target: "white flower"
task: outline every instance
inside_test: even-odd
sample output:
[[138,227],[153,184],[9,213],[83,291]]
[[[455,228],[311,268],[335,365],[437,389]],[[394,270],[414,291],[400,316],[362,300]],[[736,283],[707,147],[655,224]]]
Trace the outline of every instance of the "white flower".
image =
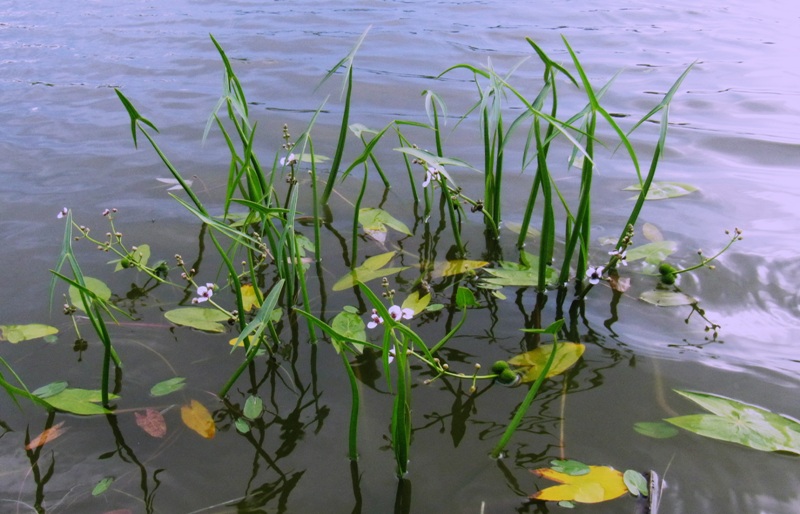
[[393,304],[388,310],[389,315],[393,320],[397,321],[401,319],[409,319],[413,318],[414,314],[413,309],[407,308],[402,308]]
[[196,304],[197,303],[201,303],[207,301],[213,296],[214,283],[208,283],[204,286],[198,286],[197,291],[198,297],[193,298],[192,302]]
[[287,165],[291,166],[297,164],[298,160],[297,156],[293,153],[290,153],[287,157],[283,158],[280,159],[280,163],[282,167]]
[[390,364],[392,363],[394,359],[396,354],[395,352],[395,348],[396,347],[392,346],[389,351],[388,361]]
[[618,261],[616,261],[624,266],[627,266],[626,254],[626,250],[621,251],[619,250],[613,250],[615,251],[608,252],[610,256],[615,257],[616,257]]
[[426,171],[426,177],[422,184],[422,187],[425,188],[430,184],[431,180],[438,181],[440,173],[439,170],[433,167],[428,167]]
[[383,324],[384,322],[383,318],[378,315],[377,309],[372,309],[371,320],[367,325],[367,328],[372,329],[376,328],[378,326]]
[[109,211],[111,210],[107,208],[103,210],[102,215],[104,217],[109,215],[111,211]]
[[60,219],[65,217],[68,213],[69,212],[67,207],[65,207],[57,214],[57,218]]
[[588,267],[586,274],[589,279],[589,284],[595,285],[599,283],[602,278],[602,274],[605,266],[599,266],[595,267]]

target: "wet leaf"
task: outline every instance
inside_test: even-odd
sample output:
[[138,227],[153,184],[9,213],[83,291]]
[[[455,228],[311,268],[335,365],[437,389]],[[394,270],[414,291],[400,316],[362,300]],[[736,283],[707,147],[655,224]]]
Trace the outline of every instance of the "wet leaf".
[[628,490],[624,482],[622,473],[612,468],[605,466],[589,466],[589,472],[583,475],[575,476],[558,472],[550,468],[543,468],[531,471],[544,478],[563,484],[549,487],[530,496],[531,499],[546,501],[572,501],[580,503],[596,503],[611,500],[624,495]]
[[397,251],[391,251],[368,258],[362,265],[350,271],[336,282],[332,287],[333,291],[341,291],[355,286],[357,282],[366,283],[376,278],[386,277],[394,275],[408,268],[409,267],[400,267],[384,268],[392,259],[396,255]]
[[624,482],[630,493],[634,496],[649,496],[649,487],[648,480],[638,471],[629,469],[624,472],[623,477]]
[[[484,272],[490,276],[483,276],[479,286],[486,288],[498,288],[506,286],[513,287],[538,287],[538,257],[525,251],[525,257],[530,266],[524,266],[518,263],[507,261],[503,261],[499,262],[500,268],[485,268]],[[554,285],[558,275],[558,270],[552,267],[548,266],[545,271],[545,282],[549,285]]]
[[366,232],[371,235],[383,233],[385,235],[388,227],[407,235],[411,236],[412,234],[407,225],[395,218],[387,212],[378,208],[360,208],[358,220]]
[[110,476],[102,479],[96,484],[92,491],[92,496],[98,496],[104,493],[111,485],[114,482],[115,478]]
[[240,289],[242,296],[243,306],[244,312],[250,312],[254,307],[258,308],[260,305],[256,294],[254,288],[251,284],[244,284]]
[[[102,281],[92,277],[85,276],[84,281],[86,288],[97,296],[100,300],[108,301],[111,297],[111,289]],[[80,294],[79,289],[74,286],[70,286],[68,291],[70,303],[79,309],[85,311],[83,303]]]
[[[521,368],[522,376],[522,382],[531,382],[536,380],[545,366],[553,349],[553,344],[543,344],[533,350],[513,357],[507,362],[511,365]],[[551,377],[562,373],[574,365],[583,354],[585,350],[585,346],[579,343],[565,342],[560,342],[558,345],[558,350],[551,367],[546,377]]]
[[210,439],[215,436],[216,428],[212,417],[206,406],[195,400],[191,400],[190,404],[181,407],[181,417],[183,422],[186,426],[206,439]]
[[427,308],[429,304],[432,296],[428,293],[420,297],[419,293],[418,291],[414,291],[406,297],[401,306],[402,309],[408,308],[412,309],[415,315],[423,311]]
[[657,306],[666,307],[689,305],[697,303],[697,300],[686,294],[681,292],[656,289],[657,290],[646,291],[640,295],[640,299],[646,302]]
[[42,399],[46,399],[47,398],[55,395],[63,391],[68,387],[68,383],[64,381],[60,381],[58,382],[53,382],[51,383],[36,389],[37,390],[32,391],[32,394]]
[[486,261],[469,260],[463,259],[456,260],[451,260],[437,263],[432,273],[434,277],[447,277],[465,273],[485,267],[490,264]]
[[672,425],[660,421],[658,422],[639,422],[634,424],[634,430],[639,434],[654,438],[661,439],[671,438],[678,434],[679,431]]
[[[696,187],[685,183],[671,182],[660,182],[654,181],[651,184],[646,196],[646,200],[660,200],[679,197],[687,195],[698,190]],[[623,189],[627,191],[641,191],[640,185],[631,185]],[[638,196],[630,198],[635,200]]]
[[0,325],[0,341],[7,341],[15,344],[20,342],[43,337],[58,333],[58,329],[49,325],[39,324],[28,324],[26,325]]
[[657,265],[666,259],[670,255],[676,251],[678,245],[673,241],[659,241],[648,243],[643,245],[628,249],[626,255],[626,261],[632,262],[643,258],[649,264]]
[[255,395],[250,395],[247,399],[244,406],[243,413],[246,418],[253,420],[259,418],[263,410],[263,400],[259,397]]
[[25,447],[26,450],[30,450],[42,446],[48,442],[58,438],[66,432],[67,428],[63,426],[64,422],[63,421],[45,430],[40,434],[29,442]]
[[170,321],[178,325],[191,327],[200,330],[210,332],[223,332],[226,327],[222,322],[227,322],[228,316],[224,313],[216,309],[196,307],[185,307],[171,310],[164,313],[164,316]]
[[136,412],[135,413],[136,424],[149,435],[155,438],[162,438],[166,435],[167,429],[166,422],[162,414],[157,410],[151,408],[147,408],[144,413]]
[[682,416],[664,419],[669,423],[702,436],[740,444],[760,451],[782,451],[800,455],[800,422],[787,416],[776,414],[763,408],[712,394],[676,390],[677,393],[693,401],[713,413]]
[[[100,390],[89,390],[77,388],[68,388],[47,398],[46,401],[53,407],[59,410],[79,415],[99,415],[113,412],[99,405],[102,400],[102,394]],[[119,396],[109,393],[109,399],[118,399]]]
[[163,396],[181,389],[185,386],[185,377],[175,377],[155,384],[150,390],[150,394],[155,397]]

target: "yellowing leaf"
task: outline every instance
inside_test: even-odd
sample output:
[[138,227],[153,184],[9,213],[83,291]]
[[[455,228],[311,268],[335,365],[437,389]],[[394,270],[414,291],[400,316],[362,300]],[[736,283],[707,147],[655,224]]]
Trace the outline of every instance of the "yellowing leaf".
[[58,329],[54,327],[42,324],[28,324],[26,325],[0,325],[0,341],[7,341],[15,344],[24,341],[44,337],[58,333]]
[[35,438],[30,441],[25,447],[26,450],[30,450],[42,446],[46,443],[62,435],[68,429],[63,427],[64,423],[63,421],[45,430]]
[[154,409],[148,408],[145,413],[135,412],[136,424],[152,437],[158,438],[162,438],[166,435],[167,429],[165,420],[162,414],[158,411]]
[[[508,361],[509,364],[522,368],[522,382],[531,382],[537,379],[548,360],[553,348],[553,344],[544,344],[531,351],[515,356]],[[548,372],[547,377],[551,377],[562,373],[574,365],[583,354],[585,350],[585,346],[579,343],[565,342],[558,343],[558,350],[551,367]]]
[[433,272],[434,276],[446,277],[465,273],[477,269],[482,268],[490,264],[486,261],[469,260],[463,259],[457,259],[459,260],[454,260],[437,263]]
[[544,501],[572,501],[582,503],[596,503],[611,500],[622,496],[628,492],[627,487],[624,482],[623,473],[606,466],[589,466],[589,473],[577,476],[565,474],[549,468],[534,469],[532,473],[564,485],[552,486],[542,490],[530,496],[529,498]]
[[391,251],[371,257],[365,260],[363,264],[349,272],[335,283],[332,287],[332,291],[341,291],[355,286],[358,281],[365,283],[376,278],[392,276],[408,268],[406,267],[398,267],[384,268],[398,252]]
[[245,312],[249,312],[253,307],[259,308],[260,306],[257,296],[253,287],[251,284],[246,284],[241,286],[241,291],[243,303],[243,308]]
[[191,400],[190,404],[181,407],[181,417],[184,424],[191,429],[206,439],[210,439],[214,437],[216,431],[213,419],[207,408],[202,404],[195,400]]
[[413,310],[415,315],[421,312],[429,305],[431,298],[430,294],[428,293],[421,297],[420,296],[418,291],[414,291],[404,300],[401,307],[404,309],[409,308]]

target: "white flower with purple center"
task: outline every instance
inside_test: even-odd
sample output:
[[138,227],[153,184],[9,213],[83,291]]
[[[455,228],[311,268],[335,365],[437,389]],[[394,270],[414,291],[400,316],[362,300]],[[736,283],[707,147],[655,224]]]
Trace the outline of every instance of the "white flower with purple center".
[[298,160],[297,156],[293,153],[290,153],[287,157],[281,158],[280,161],[281,166],[285,166],[287,165],[292,166],[296,164],[297,164]]
[[200,303],[208,301],[212,297],[214,288],[215,287],[213,283],[208,283],[204,286],[199,286],[197,289],[197,297],[192,300],[193,303]]
[[627,266],[626,254],[626,250],[619,251],[621,250],[617,250],[619,249],[609,252],[609,256],[616,257],[618,263],[624,265],[622,266]]
[[383,318],[378,315],[377,309],[372,309],[371,321],[367,323],[367,328],[372,329],[376,328],[378,326],[383,324],[384,322]]
[[599,283],[602,278],[602,274],[605,266],[599,266],[595,267],[588,267],[586,274],[589,280],[589,284],[595,285]]
[[433,167],[428,167],[426,171],[426,177],[422,184],[422,188],[427,188],[431,181],[432,180],[438,181],[440,174],[439,170]]
[[388,310],[389,315],[394,321],[398,321],[401,319],[409,319],[413,318],[414,314],[413,309],[409,308],[402,308],[393,304]]
[[57,214],[57,218],[60,219],[61,219],[67,216],[68,212],[69,212],[67,207],[65,207]]

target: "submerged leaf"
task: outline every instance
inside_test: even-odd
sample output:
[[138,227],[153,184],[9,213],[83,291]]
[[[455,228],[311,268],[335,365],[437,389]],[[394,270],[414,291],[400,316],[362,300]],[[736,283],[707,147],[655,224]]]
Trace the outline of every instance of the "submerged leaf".
[[15,344],[20,342],[43,337],[58,333],[58,329],[49,325],[39,324],[28,324],[26,325],[0,325],[0,341],[7,341]]
[[[534,381],[538,378],[545,366],[553,349],[553,344],[543,344],[533,350],[516,356],[508,360],[509,364],[521,368],[522,376],[522,382],[530,382]],[[550,369],[547,374],[548,378],[562,373],[574,365],[583,354],[585,350],[585,346],[579,343],[565,342],[560,342],[558,345],[558,350]]]
[[659,439],[664,439],[673,437],[680,432],[672,425],[662,422],[639,422],[634,424],[634,430],[641,435]]
[[[679,197],[687,195],[698,190],[697,188],[689,184],[676,182],[654,181],[651,184],[646,196],[646,200],[660,200]],[[623,189],[627,191],[641,191],[640,185],[631,185]],[[637,199],[639,196],[635,196],[630,199]]]
[[184,307],[171,310],[164,313],[164,316],[170,321],[178,325],[186,326],[209,332],[223,332],[226,326],[221,323],[229,319],[228,315],[216,309],[196,307]]
[[63,421],[45,430],[40,434],[29,442],[25,447],[26,450],[30,450],[42,446],[48,442],[61,436],[68,428],[63,427],[64,423]]
[[702,436],[740,444],[755,449],[765,451],[783,451],[800,455],[800,422],[787,416],[776,414],[763,408],[712,394],[676,390],[676,392],[700,405],[713,413],[682,416],[665,419],[669,423]]
[[253,286],[252,284],[246,284],[242,285],[240,290],[242,295],[243,306],[244,312],[250,312],[255,306],[256,308],[260,307],[260,302],[259,302]]
[[579,476],[588,474],[590,471],[590,467],[582,462],[571,459],[561,460],[560,458],[555,460],[551,461],[551,469],[561,473],[563,473],[574,476]]
[[628,249],[626,253],[626,261],[632,262],[643,258],[649,264],[657,265],[666,259],[670,255],[676,251],[678,245],[673,241],[659,241],[648,243],[643,245]]
[[628,490],[624,482],[622,473],[612,468],[605,466],[589,466],[589,473],[582,475],[576,476],[558,472],[550,468],[543,468],[531,471],[542,477],[563,484],[549,487],[530,496],[531,499],[546,501],[573,501],[581,503],[596,503],[611,500],[624,495]]
[[110,476],[102,479],[96,484],[92,491],[92,496],[98,496],[105,492],[111,485],[116,478]]
[[144,413],[136,412],[135,413],[136,424],[149,435],[156,438],[162,438],[166,435],[167,429],[166,422],[161,412],[151,408],[147,408]]
[[360,208],[359,213],[358,220],[366,232],[370,234],[374,232],[385,233],[388,227],[407,235],[413,235],[406,224],[398,220],[383,209],[375,208]]
[[58,382],[53,382],[51,383],[36,389],[37,390],[32,391],[32,394],[42,399],[46,399],[47,398],[55,395],[63,391],[67,388],[68,384],[66,381],[60,381]]
[[244,406],[243,413],[246,418],[251,420],[255,420],[260,416],[263,411],[263,401],[260,397],[255,395],[250,395],[247,399]]
[[441,262],[436,264],[432,274],[435,277],[447,277],[465,273],[488,266],[489,262],[485,261],[459,259]]
[[212,417],[206,406],[195,400],[191,400],[190,404],[181,407],[181,417],[184,424],[191,429],[206,439],[210,439],[215,436],[216,428]]
[[697,303],[697,300],[686,294],[681,292],[656,289],[657,290],[646,291],[640,295],[640,299],[648,303],[658,306],[665,307],[689,305]]

